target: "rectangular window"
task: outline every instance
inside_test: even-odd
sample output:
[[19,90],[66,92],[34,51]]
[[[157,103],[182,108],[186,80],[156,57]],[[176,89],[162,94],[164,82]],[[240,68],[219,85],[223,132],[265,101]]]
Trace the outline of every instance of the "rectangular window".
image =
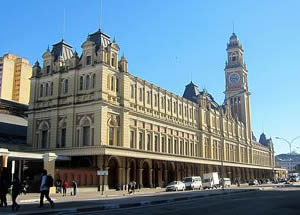
[[139,101],[142,102],[143,98],[143,89],[141,88],[139,88]]
[[149,150],[150,152],[151,148],[151,136],[149,133],[147,136],[147,150]]
[[176,102],[172,103],[174,104],[173,112],[176,113]]
[[40,97],[43,97],[43,84],[41,84],[40,87]]
[[134,96],[134,85],[131,85],[131,97],[133,100]]
[[165,137],[162,137],[161,140],[162,148],[162,152],[165,152]]
[[157,104],[157,94],[155,94],[154,97],[154,105],[156,108]]
[[62,128],[61,131],[61,146],[63,149],[66,145],[66,128]]
[[172,153],[173,149],[172,151],[172,145],[171,138],[168,138],[168,153]]
[[84,126],[83,129],[83,146],[89,146],[90,144],[90,127],[88,126]]
[[109,145],[114,145],[114,128],[113,127],[109,127]]
[[49,64],[46,68],[46,71],[48,75],[50,72],[50,66]]
[[185,146],[186,149],[185,152],[186,155],[189,155],[189,145],[187,141],[185,144],[186,148]]
[[135,148],[134,146],[135,140],[134,142],[135,138],[134,132],[132,129],[130,132],[130,146],[131,148]]
[[150,104],[150,91],[147,91],[147,104]]
[[155,137],[155,141],[154,139],[155,145],[155,151],[158,152],[159,150],[158,136],[156,134]]
[[47,139],[48,141],[48,131],[47,130],[43,130],[42,133],[42,141],[41,139],[42,143],[42,146],[41,144],[42,148],[46,148],[47,146],[47,141],[48,143]]
[[91,56],[87,56],[86,59],[86,65],[90,65],[91,63]]
[[119,79],[117,77],[116,82],[116,92],[119,92]]
[[143,133],[141,132],[139,132],[139,149],[143,149]]
[[178,154],[178,145],[177,140],[174,140],[174,153],[177,154]]

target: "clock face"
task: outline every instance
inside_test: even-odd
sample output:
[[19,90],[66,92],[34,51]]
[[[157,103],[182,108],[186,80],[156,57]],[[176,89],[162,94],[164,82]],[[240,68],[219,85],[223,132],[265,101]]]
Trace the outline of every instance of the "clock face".
[[229,81],[231,85],[235,86],[239,84],[240,80],[240,75],[237,73],[231,73],[229,76]]

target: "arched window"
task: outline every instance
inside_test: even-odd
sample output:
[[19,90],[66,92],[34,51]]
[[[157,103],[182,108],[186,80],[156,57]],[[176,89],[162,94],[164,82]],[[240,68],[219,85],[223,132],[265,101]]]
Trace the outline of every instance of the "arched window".
[[85,89],[89,89],[90,87],[90,77],[88,74],[86,77]]
[[80,123],[81,137],[78,136],[79,140],[78,138],[79,142],[81,139],[82,144],[80,145],[84,146],[88,146],[93,145],[94,133],[94,128],[92,126],[92,121],[90,117],[86,116],[84,116],[80,121]]
[[61,147],[62,148],[66,147],[66,131],[67,131],[66,129],[67,125],[66,127],[66,122],[64,120],[64,119],[60,121],[59,126],[59,132],[60,130],[59,135],[60,135],[59,137],[59,141],[60,141],[58,145],[57,143],[57,148]]
[[40,97],[44,97],[43,96],[44,87],[42,83],[40,86]]
[[119,127],[118,118],[115,116],[111,116],[111,117],[108,122],[108,144],[111,145],[119,145]]
[[92,88],[95,88],[96,76],[96,74],[93,74],[92,77]]
[[40,139],[40,147],[44,149],[48,147],[49,131],[50,128],[48,123],[45,121],[43,121],[39,126],[40,136],[39,141]]
[[83,76],[80,76],[80,82],[79,89],[82,90],[83,90],[83,85],[84,79],[83,81]]

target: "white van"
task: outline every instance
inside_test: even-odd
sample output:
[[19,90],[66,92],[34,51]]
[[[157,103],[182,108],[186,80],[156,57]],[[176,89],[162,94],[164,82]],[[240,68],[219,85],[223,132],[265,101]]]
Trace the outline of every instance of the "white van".
[[199,190],[202,189],[202,181],[200,176],[190,176],[192,177],[188,177],[184,178],[183,183],[184,181],[187,190],[190,189],[190,190],[199,189]]

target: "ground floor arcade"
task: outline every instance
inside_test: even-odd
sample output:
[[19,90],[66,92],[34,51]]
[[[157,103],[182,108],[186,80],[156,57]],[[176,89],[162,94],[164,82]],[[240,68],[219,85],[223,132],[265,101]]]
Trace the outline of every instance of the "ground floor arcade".
[[[129,182],[134,181],[136,182],[138,188],[149,187],[165,187],[170,182],[176,180],[183,180],[184,177],[193,176],[199,176],[203,177],[203,174],[211,172],[218,172],[220,177],[231,178],[232,183],[236,183],[238,180],[241,184],[251,179],[273,178],[274,169],[257,166],[251,166],[245,167],[245,165],[234,164],[226,165],[227,164],[216,165],[209,163],[194,163],[175,161],[169,161],[153,159],[136,158],[110,155],[99,155],[97,156],[87,156],[76,159],[72,158],[73,164],[69,165],[69,167],[61,165],[56,165],[55,178],[58,178],[69,181],[76,180],[79,186],[99,186],[104,184],[105,189],[126,189]],[[97,170],[104,170],[108,171],[108,176],[100,177],[96,175]],[[77,163],[76,167],[73,166]]]

